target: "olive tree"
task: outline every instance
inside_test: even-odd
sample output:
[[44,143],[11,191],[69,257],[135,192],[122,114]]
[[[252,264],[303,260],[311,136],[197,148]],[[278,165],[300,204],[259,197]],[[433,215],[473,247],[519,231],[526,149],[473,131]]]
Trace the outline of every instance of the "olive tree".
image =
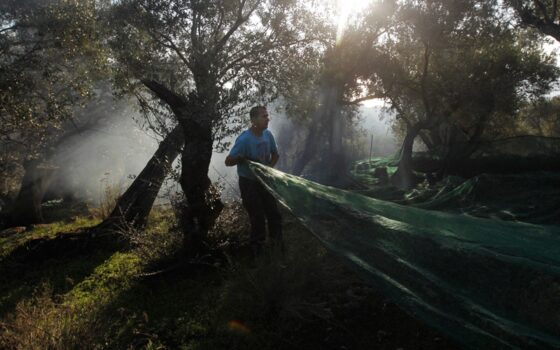
[[285,72],[314,58],[316,48],[309,43],[315,42],[318,22],[309,12],[310,7],[297,0],[189,0],[166,1],[160,0],[123,0],[116,6],[112,22],[115,29],[111,43],[117,62],[117,81],[123,91],[137,91],[147,89],[153,98],[150,102],[168,110],[174,122],[181,128],[185,142],[181,152],[181,164],[180,183],[186,198],[184,217],[186,246],[196,251],[221,208],[219,200],[210,196],[211,183],[207,175],[213,148],[223,146],[220,141],[223,137],[239,130],[248,106],[268,101],[278,94],[279,81],[286,78]]
[[558,41],[560,41],[560,15],[557,0],[506,0],[505,3],[511,6],[517,14],[523,25],[535,28],[545,34],[553,37]]
[[366,95],[385,98],[396,113],[396,123],[405,131],[399,168],[393,179],[394,184],[400,187],[410,187],[412,179],[411,157],[414,142],[418,135],[430,150],[443,149],[445,160],[441,173],[447,173],[473,152],[483,138],[490,135],[489,130],[495,120],[504,120],[503,116],[514,116],[523,102],[542,95],[550,89],[558,74],[552,58],[544,54],[539,41],[530,40],[525,33],[509,25],[507,13],[501,12],[498,1],[478,1],[439,0],[426,2],[404,1],[396,2],[389,29],[382,37],[374,38],[359,35],[369,24],[365,21],[355,29],[357,34],[353,38],[362,71],[357,77]]
[[28,224],[42,221],[40,205],[52,168],[46,161],[60,139],[70,130],[64,126],[71,124],[74,108],[83,104],[93,95],[93,84],[104,70],[105,55],[98,39],[99,32],[95,26],[96,17],[99,6],[95,1],[56,0],[48,1],[9,1],[0,3],[0,143],[2,147],[0,162],[4,174],[18,164],[23,163],[24,172],[22,183],[11,214],[11,224]]

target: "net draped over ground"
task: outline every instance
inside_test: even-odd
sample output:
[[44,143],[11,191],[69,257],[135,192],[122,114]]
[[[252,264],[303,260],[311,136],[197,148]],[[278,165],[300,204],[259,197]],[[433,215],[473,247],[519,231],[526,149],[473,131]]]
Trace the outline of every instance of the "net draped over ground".
[[284,205],[330,250],[343,258],[370,283],[376,286],[408,313],[438,329],[468,348],[560,348],[560,226],[482,218],[421,208],[438,209],[449,204],[449,198],[464,197],[473,191],[466,191],[458,185],[429,200],[422,201],[411,199],[412,205],[403,205],[371,198],[358,193],[325,186],[251,162],[251,169],[272,194]]

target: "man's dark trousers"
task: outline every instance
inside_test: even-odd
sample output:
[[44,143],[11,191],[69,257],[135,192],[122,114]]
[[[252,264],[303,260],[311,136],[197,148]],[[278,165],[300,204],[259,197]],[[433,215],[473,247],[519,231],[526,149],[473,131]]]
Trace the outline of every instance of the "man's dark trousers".
[[240,176],[239,183],[243,205],[247,211],[249,216],[251,225],[250,238],[251,244],[255,249],[259,249],[265,241],[265,217],[267,222],[270,237],[273,244],[279,244],[282,248],[282,236],[281,217],[275,199],[257,180],[253,180]]

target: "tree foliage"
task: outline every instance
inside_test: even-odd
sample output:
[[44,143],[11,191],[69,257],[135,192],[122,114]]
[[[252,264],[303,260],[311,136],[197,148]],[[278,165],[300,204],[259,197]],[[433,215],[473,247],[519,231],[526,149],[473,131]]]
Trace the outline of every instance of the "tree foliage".
[[512,127],[511,134],[527,134],[551,137],[560,137],[560,97],[556,96],[549,99],[541,99],[533,103],[528,105],[521,109],[517,121]]
[[[369,25],[366,17],[354,30],[355,50],[361,61],[361,72],[356,76],[367,94],[387,99],[406,133],[403,156],[410,154],[414,140],[418,134],[430,149],[446,147],[449,161],[458,161],[472,152],[483,137],[494,137],[500,126],[498,122],[513,116],[524,102],[542,95],[550,89],[558,74],[552,57],[544,54],[539,41],[531,40],[530,34],[509,26],[507,14],[500,10],[498,1],[472,1],[438,0],[425,2],[405,1],[396,2],[388,31],[381,36],[371,37],[361,35]],[[462,149],[457,148],[458,141],[466,142],[469,146]]]
[[105,55],[99,40],[100,34],[96,25],[97,8],[94,1],[74,1],[70,0],[42,1],[10,1],[0,3],[0,143],[2,147],[0,154],[0,171],[5,175],[14,174],[14,170],[22,161],[40,158],[52,146],[52,142],[62,134],[70,119],[76,106],[86,102],[93,94],[93,83],[104,70]]
[[96,76],[102,71],[105,57],[98,37],[99,33],[96,29],[96,9],[94,1],[59,0],[61,1],[4,1],[0,7],[0,142],[22,144],[32,148],[30,154],[43,144],[54,129],[60,129],[63,123],[70,118],[74,107],[92,95],[92,86]]
[[521,21],[521,23],[527,26],[533,27],[545,34],[553,37],[560,42],[560,15],[557,0],[507,0],[506,3],[510,5],[517,13]]
[[315,48],[309,45],[323,31],[310,29],[318,27],[318,21],[308,14],[301,2],[290,0],[197,1],[155,1],[130,0],[122,1],[115,11],[113,19],[117,26],[112,46],[119,62],[117,81],[119,87],[126,92],[134,91],[146,81],[154,81],[192,103],[198,103],[213,110],[209,121],[214,129],[213,136],[217,141],[237,130],[248,107],[257,102],[263,103],[277,96],[281,85],[291,80],[286,75],[290,68],[305,64],[314,57]]

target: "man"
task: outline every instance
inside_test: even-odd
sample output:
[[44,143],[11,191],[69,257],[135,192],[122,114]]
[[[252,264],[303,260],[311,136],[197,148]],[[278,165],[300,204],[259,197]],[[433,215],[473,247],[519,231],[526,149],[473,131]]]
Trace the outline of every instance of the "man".
[[258,181],[249,169],[246,159],[274,167],[279,158],[277,147],[272,133],[268,130],[269,117],[265,106],[255,106],[250,111],[251,127],[243,132],[236,140],[234,145],[225,161],[226,166],[236,166],[239,177],[239,184],[243,205],[248,213],[251,225],[250,242],[255,253],[259,252],[265,240],[265,217],[268,224],[269,235],[273,243],[282,246],[281,218],[274,197]]

